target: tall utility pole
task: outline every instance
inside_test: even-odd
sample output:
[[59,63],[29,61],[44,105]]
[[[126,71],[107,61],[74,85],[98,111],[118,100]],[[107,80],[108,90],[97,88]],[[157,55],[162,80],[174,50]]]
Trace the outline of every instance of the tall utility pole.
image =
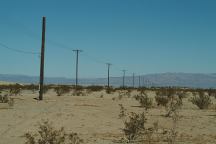
[[46,17],[43,17],[42,26],[42,38],[41,53],[41,57],[40,72],[40,78],[39,93],[39,100],[43,100],[43,92],[44,76],[44,63],[45,47],[45,39],[46,23]]
[[133,89],[135,86],[135,73],[133,73]]
[[125,85],[125,74],[126,70],[122,70],[123,74],[123,85],[122,85],[124,89]]
[[78,85],[78,63],[79,57],[79,53],[83,51],[81,50],[79,50],[77,49],[72,51],[76,52],[76,88]]
[[108,67],[108,82],[107,80],[108,83],[107,85],[109,89],[110,85],[110,69],[111,63],[106,63]]

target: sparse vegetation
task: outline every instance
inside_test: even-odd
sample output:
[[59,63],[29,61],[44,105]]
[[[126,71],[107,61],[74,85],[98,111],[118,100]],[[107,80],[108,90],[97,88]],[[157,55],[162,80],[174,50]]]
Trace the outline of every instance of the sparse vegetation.
[[39,86],[38,85],[30,84],[31,85],[26,85],[25,84],[24,89],[32,91],[33,94],[37,91],[39,90]]
[[10,85],[9,90],[9,95],[12,95],[10,96],[14,95],[15,96],[20,95],[21,91],[23,87],[21,85],[17,84],[13,85]]
[[71,88],[70,87],[65,85],[60,85],[62,86],[58,86],[54,88],[55,93],[56,91],[57,96],[60,96],[64,94],[69,93]]
[[140,94],[135,96],[135,98],[138,102],[139,100],[139,102],[141,106],[142,107],[146,109],[144,110],[147,110],[152,107],[152,103],[153,104],[151,97],[150,99],[147,94],[145,93],[147,92],[140,92]]
[[8,103],[9,100],[8,95],[4,94],[6,95],[2,95],[2,92],[0,90],[0,102],[3,103]]
[[121,118],[125,118],[126,116],[126,108],[124,108],[122,104],[119,104],[120,108],[120,112],[119,116],[120,120]]
[[75,89],[72,94],[72,96],[85,96],[85,92],[84,94],[83,89],[77,90]]
[[3,95],[2,94],[1,90],[0,92],[0,103],[8,103],[9,107],[13,107],[14,105],[14,99],[9,97],[7,94]]
[[77,134],[78,133],[71,133],[67,134],[62,126],[62,129],[56,130],[49,121],[44,121],[41,123],[39,123],[39,128],[37,133],[36,134],[32,134],[28,132],[29,133],[24,134],[24,136],[26,140],[25,144],[81,144],[83,142],[82,138],[81,140]]
[[88,86],[85,88],[89,91],[95,92],[100,91],[101,91],[105,88],[103,86],[91,85],[92,86]]
[[178,97],[173,96],[171,97],[170,98],[168,105],[166,107],[167,114],[164,116],[169,117],[171,116],[171,114],[175,114],[176,111],[182,107],[183,103],[182,104],[182,99],[181,99]]
[[166,107],[169,101],[169,98],[167,96],[163,96],[157,95],[155,97],[155,101],[156,101],[158,106],[162,106]]
[[136,139],[141,136],[143,131],[145,130],[145,126],[146,120],[144,112],[140,114],[137,114],[132,112],[129,116],[128,118],[129,119],[125,121],[124,124],[125,127],[124,128],[122,131],[123,131],[125,136],[126,136],[126,139],[130,142]]
[[196,105],[199,109],[207,109],[211,103],[211,100],[209,95],[207,95],[202,91],[201,91],[197,93],[194,93],[194,95],[192,99],[191,100],[192,103]]
[[[64,98],[68,100],[65,110],[71,109],[69,107],[84,108],[81,110],[86,110],[86,108],[97,109],[94,114],[105,104],[107,106],[104,102],[108,102],[109,105],[118,104],[120,109],[118,114],[114,117],[123,122],[122,132],[124,136],[123,139],[121,134],[119,137],[113,136],[120,142],[139,144],[148,143],[146,144],[162,143],[175,144],[182,140],[182,143],[186,142],[182,133],[182,124],[180,129],[178,129],[178,122],[180,118],[178,111],[182,112],[180,117],[184,117],[184,111],[189,111],[191,106],[185,98],[190,98],[190,103],[191,101],[201,109],[208,108],[215,99],[213,99],[214,95],[214,90],[192,89],[161,88],[143,88],[138,90],[139,94],[135,89],[134,92],[131,88],[119,89],[112,89],[112,92],[117,91],[112,95],[104,95],[104,92],[99,92],[107,87],[100,88],[101,86],[78,87],[76,90],[74,86],[54,85],[46,85],[44,90],[52,89],[60,96],[70,92],[71,91],[74,96],[82,96],[89,91],[92,92],[98,92],[100,93],[95,93],[95,98],[93,94],[89,97],[88,101],[84,98],[72,98],[77,104],[71,104],[70,97]],[[79,144],[83,142],[79,137],[77,133],[66,133],[65,128],[55,129],[49,121],[44,121],[39,124],[39,129],[34,133],[26,133],[24,136],[27,144]],[[0,109],[6,113],[9,108],[13,106],[16,99],[16,104],[19,108],[18,104],[23,102],[24,97],[18,97],[10,96],[9,93],[10,87],[8,86],[4,88],[0,87],[0,103],[6,103],[6,104],[0,104]],[[138,107],[142,107],[145,109],[137,108],[135,100],[128,98],[132,91],[136,95],[133,97],[139,102]],[[49,97],[46,102],[51,108],[55,101],[62,99],[57,98],[53,100]],[[22,86],[24,90],[28,90],[37,89],[37,85],[30,85],[26,86]],[[55,115],[67,117],[75,116],[69,110],[65,116],[62,112]],[[183,104],[183,99],[186,109],[180,111]],[[152,106],[156,103],[159,106],[166,108],[161,111],[161,107]],[[162,115],[157,112],[162,112],[165,110],[167,111]],[[213,111],[207,115],[214,116]],[[101,104],[96,103],[94,100],[99,100]],[[165,124],[160,122],[160,120],[168,122]],[[146,111],[151,108],[153,110]],[[196,113],[192,113],[193,117]],[[191,99],[191,92],[193,96]],[[212,110],[213,106],[209,108]],[[81,123],[83,127],[85,124]],[[28,99],[28,102],[32,99]],[[109,110],[109,107],[105,108]],[[122,101],[117,101],[123,99]],[[183,119],[181,123],[185,120]],[[183,137],[183,140],[180,138]]]
[[44,85],[43,90],[44,95],[45,94],[49,91],[50,87],[49,85]]

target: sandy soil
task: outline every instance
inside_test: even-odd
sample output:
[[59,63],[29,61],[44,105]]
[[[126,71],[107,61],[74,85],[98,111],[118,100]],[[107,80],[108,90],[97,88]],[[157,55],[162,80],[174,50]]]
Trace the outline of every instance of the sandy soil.
[[[104,92],[94,92],[87,96],[72,96],[69,94],[62,96],[57,96],[53,91],[49,91],[44,97],[44,101],[38,101],[34,99],[38,95],[29,91],[25,91],[19,96],[14,96],[15,104],[11,109],[7,104],[0,103],[0,144],[24,144],[25,140],[22,136],[27,132],[36,132],[38,126],[37,125],[42,119],[51,121],[56,128],[65,127],[66,131],[71,132],[77,132],[80,137],[84,139],[84,143],[91,144],[114,144],[124,136],[121,129],[124,128],[123,121],[119,117],[120,108],[118,104],[122,104],[127,110],[127,112],[141,112],[144,110],[139,107],[139,103],[134,98],[125,96],[120,101],[118,98],[119,93],[107,94]],[[188,144],[216,144],[216,111],[213,107],[207,110],[200,110],[185,98],[183,102],[183,106],[179,113],[180,117],[176,129],[178,133],[177,143]],[[147,115],[147,125],[151,126],[154,122],[158,121],[160,130],[168,129],[172,127],[172,119],[164,117],[165,111],[164,107],[156,107],[156,103],[154,108],[150,109]],[[216,103],[216,99],[212,98],[215,105]],[[138,92],[134,92],[130,95],[134,95]],[[149,92],[152,97],[155,94]],[[164,142],[156,142],[160,144]]]

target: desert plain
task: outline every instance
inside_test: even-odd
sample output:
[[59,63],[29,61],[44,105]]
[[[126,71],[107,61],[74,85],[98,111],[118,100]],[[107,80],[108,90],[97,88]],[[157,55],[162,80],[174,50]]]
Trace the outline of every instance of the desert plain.
[[[128,117],[122,118],[119,117],[120,111],[120,105],[124,106],[126,115],[132,112],[139,113],[145,112],[145,119],[146,117],[145,127],[150,128],[157,122],[157,134],[151,135],[150,141],[134,142],[132,143],[142,143],[163,144],[168,143],[167,139],[169,130],[173,129],[173,122],[172,117],[165,117],[166,112],[166,108],[157,105],[155,101],[155,91],[147,90],[146,92],[153,103],[151,107],[146,111],[134,97],[140,93],[139,91],[135,89],[126,94],[125,90],[117,90],[109,94],[104,90],[89,92],[83,92],[83,94],[78,96],[72,94],[71,92],[58,96],[52,88],[47,93],[45,93],[42,101],[37,100],[38,95],[38,91],[33,92],[29,90],[22,90],[20,94],[15,96],[10,96],[13,100],[13,105],[11,106],[6,103],[0,103],[0,144],[23,144],[27,141],[23,134],[28,133],[36,134],[38,130],[38,123],[45,120],[49,121],[57,129],[64,127],[65,131],[69,133],[75,131],[85,144],[107,144],[124,143],[128,142],[124,133],[123,130],[125,126],[124,123]],[[176,133],[175,143],[180,144],[216,144],[216,110],[215,106],[216,102],[216,98],[211,97],[212,105],[207,109],[202,110],[190,102],[190,98],[194,95],[188,91],[186,95],[183,99],[183,105],[178,111],[179,120],[177,120],[175,129]]]

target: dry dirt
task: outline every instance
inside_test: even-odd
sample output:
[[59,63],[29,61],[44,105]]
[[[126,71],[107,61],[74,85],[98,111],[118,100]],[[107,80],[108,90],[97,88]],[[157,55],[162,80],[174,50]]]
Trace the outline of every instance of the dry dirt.
[[[38,127],[37,124],[43,120],[50,120],[56,128],[65,127],[66,131],[71,132],[77,132],[82,139],[84,139],[84,143],[89,144],[111,144],[116,143],[123,137],[122,128],[124,127],[123,120],[119,119],[119,115],[120,109],[119,104],[122,104],[127,110],[127,112],[142,112],[144,108],[140,108],[138,103],[132,96],[138,92],[132,92],[131,97],[124,96],[120,101],[117,92],[113,94],[106,94],[105,91],[92,93],[86,96],[72,96],[69,94],[62,96],[57,96],[53,91],[49,91],[44,97],[44,101],[38,101],[34,99],[39,94],[29,91],[25,91],[19,96],[15,96],[14,99],[15,102],[13,107],[10,107],[6,104],[0,103],[0,144],[24,144],[26,139],[22,136],[27,132],[36,132]],[[177,124],[177,143],[188,144],[216,144],[216,109],[213,107],[207,110],[200,110],[188,100],[190,96],[183,101],[183,106],[179,113],[180,119]],[[172,120],[163,116],[166,112],[163,107],[158,107],[154,103],[154,107],[150,109],[147,115],[147,125],[151,126],[155,122],[157,121],[159,125],[159,130],[170,129],[172,126]],[[154,93],[150,92],[148,93],[153,97]],[[212,98],[214,104],[216,104],[216,100]],[[167,143],[165,142],[154,142],[157,143]]]

